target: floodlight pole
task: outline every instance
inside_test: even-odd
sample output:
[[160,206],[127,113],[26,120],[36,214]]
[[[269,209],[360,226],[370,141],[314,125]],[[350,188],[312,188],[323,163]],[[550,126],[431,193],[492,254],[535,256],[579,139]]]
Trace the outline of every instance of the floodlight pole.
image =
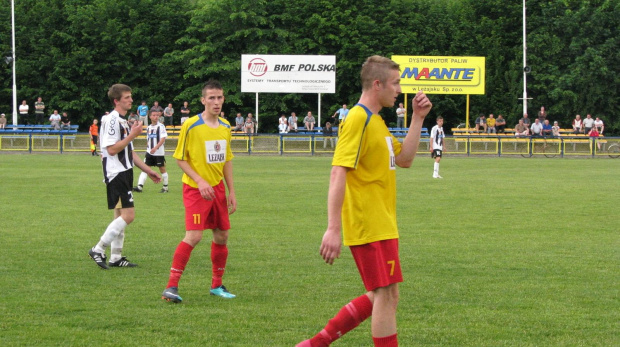
[[527,114],[527,106],[528,108],[527,101],[528,100],[527,93],[527,74],[528,72],[526,56],[527,47],[526,40],[526,0],[523,0],[523,114]]
[[15,43],[15,31],[14,4],[14,0],[11,0],[11,9],[12,31],[12,62],[13,84],[13,112],[12,116],[13,120],[13,125],[18,125],[17,112],[17,98],[16,75],[16,66]]

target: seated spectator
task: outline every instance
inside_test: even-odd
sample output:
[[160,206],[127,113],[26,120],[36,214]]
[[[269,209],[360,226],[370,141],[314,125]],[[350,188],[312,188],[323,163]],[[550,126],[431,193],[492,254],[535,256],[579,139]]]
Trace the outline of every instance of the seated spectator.
[[552,135],[552,127],[548,119],[545,119],[544,123],[543,124],[543,129],[542,129],[544,137],[551,137]]
[[61,118],[60,114],[58,114],[58,110],[54,110],[52,115],[50,116],[49,120],[55,131],[56,130],[60,130],[61,128],[60,124]]
[[476,118],[475,123],[475,131],[478,132],[480,131],[479,128],[482,127],[485,133],[487,129],[487,127],[486,118],[484,114],[480,114],[478,118]]
[[248,113],[248,115],[245,121],[244,126],[245,133],[250,134],[254,134],[255,130],[255,126],[256,122],[253,117],[252,113]]
[[325,149],[328,142],[329,140],[331,148],[335,148],[335,140],[336,140],[333,136],[335,135],[334,130],[331,123],[330,122],[326,122],[325,127],[323,130],[324,142],[324,147]]
[[67,114],[67,112],[63,112],[62,116],[61,117],[61,130],[70,130],[71,128],[71,123]]
[[242,131],[243,129],[244,124],[244,120],[241,114],[242,113],[237,113],[237,115],[235,119],[235,126],[234,131]]
[[586,118],[583,121],[584,133],[588,134],[590,131],[594,126],[594,120],[591,115],[592,114],[587,114]]
[[502,115],[500,113],[497,118],[495,124],[496,129],[497,133],[504,133],[505,131],[506,122]]
[[515,127],[514,129],[515,131],[515,136],[518,137],[525,136],[529,136],[529,130],[525,125],[523,121],[523,119],[520,119],[518,123]]
[[572,123],[573,131],[574,134],[578,134],[582,133],[583,125],[582,120],[580,117],[580,115],[576,115],[576,116]]
[[540,122],[538,118],[536,118],[534,122],[531,126],[530,130],[531,134],[531,136],[536,137],[542,137],[543,135],[543,126]]
[[139,121],[139,119],[138,115],[132,112],[131,112],[127,119],[128,124],[130,127],[131,128],[135,122]]
[[557,121],[554,121],[554,125],[552,127],[552,136],[555,137],[559,137],[561,136],[560,132],[560,128]]
[[493,114],[490,114],[486,121],[487,128],[487,132],[490,133],[496,133],[496,126],[495,128],[496,123],[496,119],[495,119]]
[[522,120],[523,120],[523,124],[529,129],[531,124],[530,121],[530,120],[527,114],[524,114]]
[[596,142],[599,152],[601,149],[601,145],[599,141],[598,142],[598,138],[600,135],[595,127],[594,127],[589,131],[588,135],[592,140]]
[[6,115],[3,112],[0,116],[0,129],[5,129],[5,127],[7,123]]
[[600,135],[603,135],[604,125],[603,121],[598,117],[596,117],[596,119],[594,122],[594,126],[597,130]]
[[298,128],[297,119],[295,112],[291,112],[291,116],[288,118],[289,132],[297,132]]
[[279,126],[278,124],[279,133],[287,133],[288,131],[288,123],[285,115],[283,113],[279,119]]
[[307,131],[308,130],[312,131],[314,130],[315,120],[315,119],[312,114],[311,111],[308,111],[307,115],[304,119],[304,123]]

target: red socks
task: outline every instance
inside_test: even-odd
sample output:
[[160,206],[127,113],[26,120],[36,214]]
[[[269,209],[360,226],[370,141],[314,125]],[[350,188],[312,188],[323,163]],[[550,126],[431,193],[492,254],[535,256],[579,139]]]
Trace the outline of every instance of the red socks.
[[[365,294],[353,300],[342,308],[328,323],[325,328],[314,337],[310,341],[312,347],[318,347],[327,346],[337,339],[356,327],[362,322],[371,316],[373,304]],[[392,345],[384,345],[388,347]]]
[[212,284],[211,288],[216,288],[222,285],[222,278],[224,274],[228,255],[228,250],[226,244],[222,245],[212,242],[211,247],[212,274]]
[[170,270],[170,275],[168,284],[166,288],[174,287],[178,287],[178,283],[183,272],[189,260],[192,251],[194,247],[182,241],[177,247],[174,254],[173,259],[172,266]]
[[397,334],[393,335],[379,338],[373,337],[374,345],[376,347],[398,347]]

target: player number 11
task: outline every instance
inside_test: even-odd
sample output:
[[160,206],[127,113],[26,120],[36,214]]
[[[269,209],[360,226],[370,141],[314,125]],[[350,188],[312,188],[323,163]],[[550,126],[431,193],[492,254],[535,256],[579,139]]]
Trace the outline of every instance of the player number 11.
[[195,214],[191,215],[193,216],[193,221],[195,225],[200,224],[200,214]]

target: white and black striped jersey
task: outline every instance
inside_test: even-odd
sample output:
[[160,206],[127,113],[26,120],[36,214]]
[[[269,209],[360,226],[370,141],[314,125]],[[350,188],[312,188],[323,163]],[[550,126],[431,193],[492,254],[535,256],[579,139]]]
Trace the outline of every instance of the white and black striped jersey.
[[113,145],[128,136],[130,129],[126,120],[121,117],[117,111],[113,111],[101,118],[100,141],[100,151],[103,157],[102,161],[104,180],[106,184],[115,178],[119,173],[133,168],[133,144],[131,143],[118,153],[113,156],[108,153],[107,147]]
[[445,137],[444,133],[443,128],[438,126],[439,125],[435,125],[431,130],[430,136],[432,143],[433,144],[432,149],[437,150],[443,150],[444,137]]
[[155,153],[151,153],[151,149],[153,149],[159,142],[163,138],[167,138],[167,133],[164,125],[158,122],[156,125],[152,125],[152,124],[147,127],[147,153],[148,153],[154,156],[164,156],[165,152],[164,145],[158,148]]

